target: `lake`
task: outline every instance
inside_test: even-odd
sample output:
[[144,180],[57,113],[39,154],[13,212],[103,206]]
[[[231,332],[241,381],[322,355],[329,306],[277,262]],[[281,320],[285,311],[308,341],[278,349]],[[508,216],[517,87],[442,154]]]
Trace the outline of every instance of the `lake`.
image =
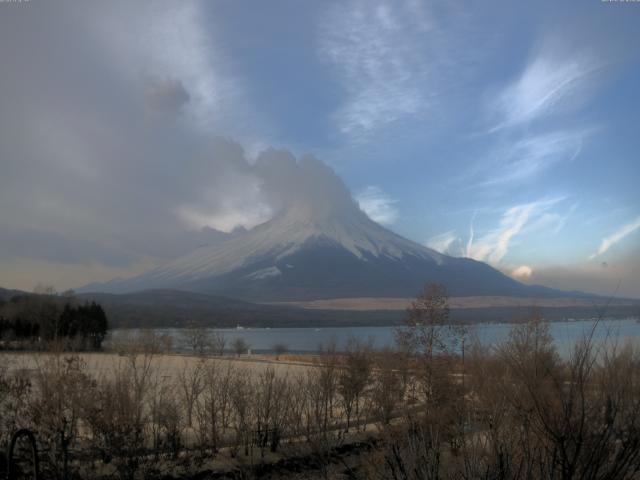
[[[322,345],[327,345],[334,341],[340,350],[351,336],[366,341],[370,340],[375,348],[390,347],[394,345],[394,332],[396,327],[331,327],[329,328],[257,328],[209,329],[222,333],[226,339],[228,347],[237,337],[245,340],[253,353],[269,353],[276,344],[285,344],[290,352],[302,353],[317,352]],[[596,324],[596,320],[583,320],[556,322],[550,323],[550,330],[556,345],[561,355],[566,356],[571,350],[575,342],[583,338],[595,327],[594,338],[597,342],[608,341],[616,341],[621,344],[628,342],[640,345],[640,323],[635,319],[621,319],[601,320]],[[513,325],[501,323],[499,324],[479,324],[468,326],[470,336],[478,339],[483,345],[494,346],[504,341]],[[187,347],[180,329],[154,329],[159,334],[169,334],[173,339],[173,348],[178,351],[186,351]]]

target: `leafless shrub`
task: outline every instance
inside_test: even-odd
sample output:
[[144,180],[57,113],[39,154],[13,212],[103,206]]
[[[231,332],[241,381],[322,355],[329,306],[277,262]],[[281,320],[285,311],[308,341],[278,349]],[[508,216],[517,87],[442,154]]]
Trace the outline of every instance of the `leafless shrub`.
[[207,361],[204,365],[204,369],[202,373],[202,390],[196,401],[195,408],[197,423],[197,432],[202,453],[209,448],[215,454],[218,450],[224,433],[230,426],[232,411],[232,389],[237,372],[229,363],[224,367],[213,361]]
[[440,401],[395,427],[385,430],[385,438],[391,438],[380,451],[378,465],[383,469],[382,477],[421,479],[441,478],[484,479],[633,479],[640,469],[640,353],[632,348],[600,348],[590,335],[578,344],[568,360],[561,360],[553,346],[548,327],[537,312],[533,312],[528,322],[515,326],[506,342],[493,353],[473,345],[468,354],[468,393],[456,407],[455,396],[445,402]]
[[261,456],[264,456],[264,450],[268,445],[272,452],[276,452],[285,427],[285,423],[288,418],[289,394],[289,385],[287,377],[278,377],[273,368],[267,368],[260,376],[254,390],[255,394],[253,398],[255,403],[254,412],[255,418],[254,441],[260,448]]
[[[0,416],[0,450],[7,451],[9,445],[10,437],[15,431],[26,426],[24,420],[28,418],[28,414],[29,404],[26,400],[32,397],[33,387],[31,378],[21,369],[16,369],[11,372],[8,371],[9,364],[6,362],[0,365],[0,411],[3,413]],[[6,465],[4,465],[5,457],[0,454],[0,466],[4,467],[0,471],[6,471]]]
[[374,378],[371,389],[371,395],[374,408],[381,422],[386,425],[390,423],[396,411],[404,407],[404,401],[407,389],[410,379],[408,369],[408,357],[404,352],[390,349],[385,349],[376,356],[376,369],[374,373]]
[[276,355],[276,360],[279,360],[281,355],[282,355],[288,352],[288,348],[286,344],[281,342],[278,342],[273,345],[272,349],[273,351]]
[[253,386],[248,375],[238,372],[231,384],[230,389],[230,398],[233,415],[233,422],[235,430],[235,436],[234,443],[232,447],[232,454],[235,456],[238,452],[243,447],[245,456],[249,456],[249,450],[251,447],[251,423],[254,403],[252,402]]
[[114,331],[109,334],[108,343],[109,348],[114,351],[123,356],[135,355],[140,354],[153,355],[165,352],[170,345],[171,341],[167,335],[162,335],[151,329],[142,329],[140,330],[118,330]]
[[154,438],[154,449],[156,453],[168,451],[173,459],[177,458],[182,448],[183,444],[182,411],[182,406],[178,398],[170,394],[165,394],[159,396],[154,409],[152,418],[156,431]]
[[38,431],[38,440],[47,447],[43,450],[49,458],[45,464],[53,476],[61,478],[68,472],[70,457],[69,451],[76,446],[83,407],[94,400],[91,395],[95,383],[86,372],[86,364],[76,355],[53,354],[45,357],[43,362],[37,361],[34,380],[34,388],[24,400],[28,406],[28,416],[31,426]]
[[91,432],[93,449],[106,465],[113,464],[117,474],[122,479],[134,479],[138,470],[148,468],[153,465],[147,453],[148,440],[147,430],[153,419],[148,413],[147,402],[153,380],[151,363],[152,355],[148,354],[142,355],[130,354],[120,363],[111,376],[101,378],[94,392],[94,402],[86,405],[83,418]]
[[249,349],[249,345],[244,339],[239,337],[235,339],[232,343],[232,347],[234,352],[238,356],[245,354]]
[[344,363],[339,372],[338,379],[338,390],[340,394],[343,408],[346,419],[346,430],[348,433],[353,413],[358,421],[361,408],[361,399],[370,381],[372,366],[372,347],[370,343],[366,344],[355,338],[350,338],[347,343],[344,359]]
[[[493,350],[471,341],[466,347],[463,364],[453,348],[436,348],[442,334],[438,322],[416,322],[399,348],[374,352],[368,344],[351,340],[343,353],[331,345],[320,352],[317,361],[300,374],[282,374],[271,366],[254,375],[222,359],[188,359],[172,379],[154,363],[155,352],[161,351],[157,336],[144,334],[126,342],[114,370],[91,378],[81,357],[57,353],[37,356],[36,368],[29,372],[0,365],[1,443],[20,426],[35,429],[46,456],[47,472],[52,478],[64,476],[65,470],[88,478],[116,476],[123,479],[144,478],[158,473],[159,466],[203,465],[193,459],[209,460],[227,446],[240,464],[266,461],[268,451],[312,458],[319,477],[330,478],[336,450],[347,440],[364,436],[352,424],[368,422],[368,433],[376,432],[375,451],[366,457],[357,471],[363,478],[432,479],[574,480],[636,479],[640,470],[640,350],[608,343],[600,345],[588,334],[565,360],[557,354],[547,325],[536,311],[526,322],[516,325],[505,342]],[[437,290],[432,304],[419,312],[437,317],[447,310]]]
[[223,333],[218,331],[216,331],[211,334],[210,340],[211,350],[214,355],[223,356],[227,341]]
[[194,406],[198,398],[204,389],[205,363],[201,360],[192,365],[187,361],[183,361],[183,367],[178,379],[178,385],[183,406],[185,407],[186,412],[187,426],[191,427],[193,423],[193,416]]
[[372,479],[383,479],[392,478],[396,480],[434,480],[443,478],[442,473],[442,459],[443,453],[442,442],[438,435],[438,430],[422,424],[407,423],[400,427],[390,427],[386,428],[382,446],[373,456],[370,463],[362,466],[365,478]]
[[189,327],[181,329],[181,335],[187,347],[191,349],[194,354],[199,355],[203,355],[211,350],[212,350],[212,339],[207,329],[193,325]]

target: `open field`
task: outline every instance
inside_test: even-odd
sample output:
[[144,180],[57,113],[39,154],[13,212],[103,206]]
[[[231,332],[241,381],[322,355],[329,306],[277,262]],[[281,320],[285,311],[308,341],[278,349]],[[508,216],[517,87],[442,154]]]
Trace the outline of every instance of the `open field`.
[[[176,380],[187,374],[191,373],[196,366],[204,361],[220,369],[231,368],[235,371],[256,378],[269,369],[274,371],[278,376],[296,376],[304,374],[311,368],[316,368],[311,361],[315,357],[309,356],[309,361],[306,365],[298,359],[304,359],[299,355],[297,361],[276,361],[274,357],[257,355],[236,357],[232,356],[218,357],[206,357],[191,355],[169,354],[155,354],[149,357],[149,366],[153,371],[160,372],[164,380]],[[1,352],[0,357],[0,364],[10,372],[19,370],[26,373],[35,372],[38,368],[60,356],[69,356],[69,354],[58,354],[42,352]],[[94,377],[109,376],[115,371],[123,369],[131,360],[131,356],[105,352],[106,353],[80,353],[76,355],[86,366],[86,372]]]
[[[537,298],[490,296],[472,296],[468,297],[449,297],[449,308],[456,309],[485,308],[519,307],[561,308],[578,307],[585,307],[592,308],[608,304],[612,306],[640,306],[640,301],[636,300],[615,299],[609,303],[605,298],[595,302],[593,298]],[[340,298],[306,301],[284,302],[270,303],[274,305],[287,305],[316,310],[390,311],[406,310],[415,298],[381,297],[357,297],[355,298]]]

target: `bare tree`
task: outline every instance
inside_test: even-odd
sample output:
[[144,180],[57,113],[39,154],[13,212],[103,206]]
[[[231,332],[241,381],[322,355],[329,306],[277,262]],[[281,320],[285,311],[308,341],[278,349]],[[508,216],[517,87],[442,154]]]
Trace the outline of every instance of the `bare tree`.
[[214,355],[223,356],[227,341],[223,333],[215,330],[211,336],[211,340],[210,342],[212,351]]
[[344,358],[344,363],[339,373],[338,382],[338,390],[341,396],[343,408],[346,416],[346,431],[348,432],[350,427],[350,423],[354,409],[357,419],[359,415],[361,397],[370,380],[371,375],[372,363],[371,344],[365,344],[353,337],[348,340]]
[[166,349],[166,342],[159,333],[152,329],[141,329],[130,345],[130,353],[141,352],[145,353],[145,355],[157,355]]
[[170,453],[172,458],[176,459],[183,445],[183,429],[184,425],[183,418],[184,412],[189,406],[188,401],[175,393],[180,387],[179,382],[169,381],[170,377],[165,375],[154,374],[148,385],[147,406],[148,414],[147,429],[152,437],[153,453],[158,460],[163,453]]
[[336,396],[338,385],[338,357],[334,341],[326,348],[321,348],[316,367],[308,371],[305,379],[301,386],[305,397],[303,412],[303,421],[306,441],[318,464],[322,478],[329,478],[329,468],[331,464],[331,449],[338,445],[344,437],[339,426],[340,419],[334,406],[337,400]]
[[251,401],[253,392],[253,386],[247,375],[240,374],[233,380],[230,391],[230,399],[234,414],[234,424],[236,433],[234,445],[232,449],[232,454],[235,455],[241,447],[243,447],[245,456],[249,456],[249,450],[251,446],[251,422],[253,401]]
[[124,480],[133,480],[141,469],[151,466],[146,450],[147,439],[146,428],[150,421],[145,407],[152,381],[151,356],[145,355],[141,357],[135,354],[130,354],[125,362],[120,364],[109,377],[103,377],[97,382],[92,402],[86,404],[83,419],[91,433],[91,439],[94,451],[103,462],[114,466],[119,477]]
[[29,404],[29,415],[38,427],[39,440],[48,446],[47,452],[49,457],[48,465],[54,470],[54,474],[59,477],[67,477],[70,460],[70,452],[78,436],[78,428],[84,405],[94,400],[89,396],[94,382],[86,373],[86,364],[76,355],[64,355],[54,354],[44,358],[44,362],[40,361],[43,357],[36,357],[35,388],[30,396],[24,399]]
[[182,336],[185,343],[196,355],[203,355],[212,347],[212,341],[207,329],[193,325],[182,330]]
[[191,362],[185,361],[180,375],[178,381],[181,396],[186,410],[187,426],[191,427],[193,423],[193,412],[196,401],[204,388],[204,374],[205,367],[203,361],[201,360],[192,365]]
[[237,372],[229,363],[223,367],[216,361],[210,360],[205,364],[203,379],[203,389],[196,403],[196,413],[198,420],[198,433],[202,450],[210,447],[214,454],[218,450],[223,433],[230,427],[232,410],[231,399],[232,389]]
[[180,401],[174,395],[168,394],[159,396],[153,420],[158,430],[158,441],[155,446],[156,452],[163,451],[169,451],[173,460],[177,459],[183,447],[182,412]]
[[408,383],[408,372],[407,365],[408,359],[405,352],[386,349],[378,354],[371,394],[373,403],[380,419],[384,425],[389,424],[395,413],[403,404]]
[[396,340],[399,346],[415,357],[418,361],[418,373],[425,401],[429,404],[444,400],[448,389],[451,354],[455,352],[458,343],[465,333],[465,329],[460,325],[454,325],[450,320],[449,298],[445,287],[440,284],[428,284],[418,297],[411,304],[407,311],[404,327],[396,330]]
[[271,451],[275,452],[278,447],[286,419],[288,418],[288,396],[289,391],[287,377],[279,378],[274,369],[270,367],[261,374],[255,386],[255,393],[254,400],[255,404],[254,411],[255,412],[256,440],[260,448],[261,454],[264,457],[264,449],[269,445]]
[[233,349],[237,356],[247,353],[247,352],[249,348],[249,344],[242,338],[238,337],[232,342],[232,345]]
[[[24,427],[24,420],[29,417],[29,412],[32,411],[30,404],[24,400],[31,398],[34,394],[34,387],[32,379],[25,370],[19,369],[15,369],[15,360],[9,359],[4,359],[0,367],[0,409],[3,413],[0,417],[0,450],[7,451],[9,446],[10,436],[17,430]],[[0,467],[5,458],[0,455]],[[8,370],[10,366],[14,367],[13,371]]]
[[279,360],[281,355],[282,355],[288,352],[288,348],[286,344],[281,342],[278,342],[273,345],[272,349],[276,355],[276,360]]

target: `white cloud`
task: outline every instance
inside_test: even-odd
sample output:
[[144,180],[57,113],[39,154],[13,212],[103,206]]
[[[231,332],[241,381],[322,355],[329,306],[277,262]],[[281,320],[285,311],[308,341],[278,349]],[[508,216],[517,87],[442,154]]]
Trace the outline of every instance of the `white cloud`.
[[453,254],[452,248],[455,243],[459,241],[459,237],[456,232],[452,230],[432,237],[425,243],[427,247],[431,248],[441,253],[446,254]]
[[470,177],[476,178],[475,186],[490,187],[506,184],[518,184],[528,181],[561,162],[571,162],[579,156],[587,139],[595,133],[596,128],[567,129],[537,133],[529,127],[540,120],[571,111],[589,100],[598,83],[604,66],[603,56],[586,49],[569,49],[564,41],[552,38],[543,43],[526,66],[518,78],[491,97],[487,110],[491,125],[488,133],[502,132],[494,146],[472,173],[466,176],[465,181]]
[[557,235],[563,230],[566,225],[568,220],[574,212],[578,206],[578,203],[573,203],[564,213],[554,212],[545,212],[539,215],[537,219],[529,224],[524,233],[529,234],[542,231],[542,232],[546,232],[552,235]]
[[510,207],[502,214],[499,226],[480,237],[475,239],[470,238],[467,245],[466,256],[477,260],[489,262],[494,265],[500,264],[508,252],[513,240],[521,234],[528,223],[537,218],[554,205],[564,199],[562,198],[557,198],[553,199],[545,199],[525,204],[517,205]]
[[530,279],[533,273],[533,269],[529,266],[526,265],[522,265],[512,270],[511,275],[513,277],[519,280],[526,280]]
[[572,162],[581,152],[584,140],[593,130],[581,130],[579,131],[563,131],[533,136],[529,136],[496,149],[489,159],[489,167],[483,162],[482,171],[483,176],[488,170],[489,178],[479,181],[478,186],[487,187],[508,183],[521,182],[528,180],[561,161]]
[[354,0],[334,5],[321,17],[319,33],[319,56],[334,70],[346,93],[345,102],[335,113],[335,121],[340,132],[354,140],[368,139],[373,133],[407,118],[413,119],[435,109],[440,95],[461,77],[460,64],[467,65],[465,34],[470,31],[466,27],[466,13],[452,4],[442,4],[434,8],[418,1],[398,3],[381,0]]
[[640,216],[626,224],[609,236],[603,239],[597,251],[588,257],[591,260],[608,251],[611,247],[619,242],[629,235],[640,229]]
[[368,186],[354,197],[363,211],[373,220],[384,225],[394,224],[398,216],[398,211],[395,205],[397,201],[393,199],[376,186]]
[[491,109],[498,112],[500,120],[493,130],[499,129],[533,121],[556,112],[561,112],[588,99],[587,91],[593,87],[596,79],[595,74],[602,68],[603,64],[599,57],[586,50],[565,52],[559,43],[549,40],[526,67],[518,79],[506,87],[492,103]]
[[499,263],[508,251],[511,240],[515,236],[520,232],[527,222],[534,207],[533,204],[527,204],[510,208],[502,217],[500,223],[500,227],[480,238],[470,245],[467,252],[468,257],[494,264]]
[[272,210],[266,205],[262,204],[255,204],[247,208],[229,209],[216,213],[211,214],[186,207],[176,209],[176,214],[191,228],[195,230],[200,230],[206,227],[213,228],[220,231],[228,233],[239,227],[243,227],[249,229],[270,219],[273,214]]
[[473,215],[470,222],[469,231],[469,236],[464,254],[467,258],[472,258],[471,256],[471,252],[474,240],[475,231],[474,230],[474,222],[478,211],[474,211]]
[[343,5],[330,12],[322,29],[321,55],[335,66],[344,80],[349,96],[347,103],[336,115],[341,133],[355,135],[369,132],[380,125],[392,122],[405,115],[416,113],[424,99],[414,79],[423,75],[423,66],[415,65],[411,45],[408,38],[409,30],[418,26],[407,24],[396,9],[391,9],[381,1],[375,5],[355,1],[348,9]]

